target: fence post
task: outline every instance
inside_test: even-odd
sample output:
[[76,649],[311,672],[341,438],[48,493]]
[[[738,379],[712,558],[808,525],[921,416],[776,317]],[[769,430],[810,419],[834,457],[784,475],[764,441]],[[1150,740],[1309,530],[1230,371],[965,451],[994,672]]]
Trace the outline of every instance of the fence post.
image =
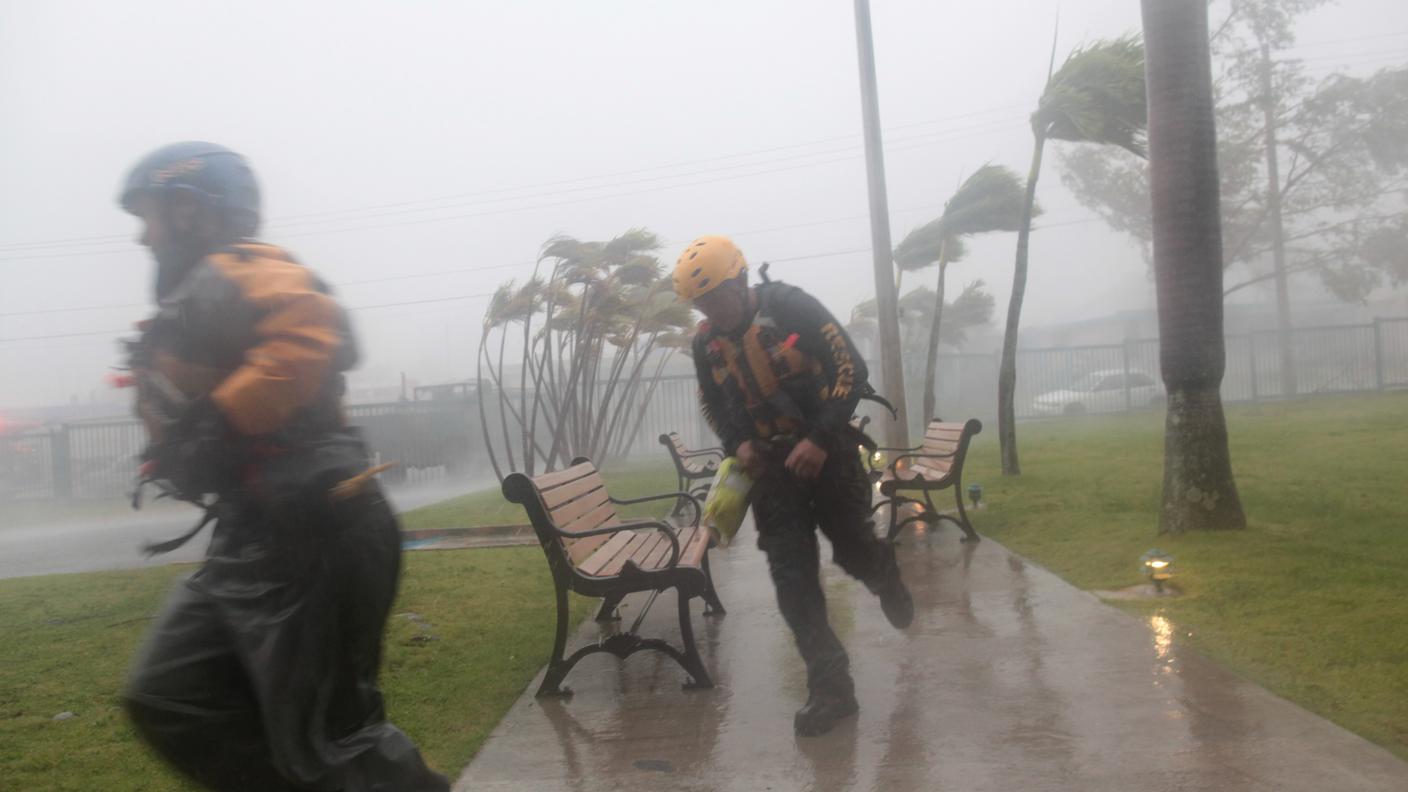
[[1246,337],[1248,345],[1248,357],[1250,380],[1251,385],[1250,390],[1251,401],[1255,403],[1259,401],[1258,380],[1258,375],[1256,355],[1256,335],[1254,331],[1248,333]]
[[73,493],[72,469],[68,428],[65,423],[51,430],[50,437],[50,454],[53,495],[55,499],[64,500],[71,498]]
[[1130,382],[1130,366],[1129,339],[1126,337],[1123,341],[1121,347],[1123,370],[1123,384],[1125,407],[1126,412],[1132,412],[1132,398]]
[[1372,324],[1374,336],[1374,349],[1376,390],[1381,391],[1385,389],[1385,382],[1381,318],[1376,316],[1373,320]]

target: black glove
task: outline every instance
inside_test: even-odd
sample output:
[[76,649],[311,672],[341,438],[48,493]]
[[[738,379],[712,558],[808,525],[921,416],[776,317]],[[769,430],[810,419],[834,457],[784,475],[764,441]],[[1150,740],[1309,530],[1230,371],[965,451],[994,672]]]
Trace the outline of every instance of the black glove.
[[165,440],[149,449],[147,456],[153,463],[151,478],[168,480],[178,498],[195,499],[208,493],[226,493],[238,486],[238,436],[210,397],[202,397],[192,403],[171,426]]

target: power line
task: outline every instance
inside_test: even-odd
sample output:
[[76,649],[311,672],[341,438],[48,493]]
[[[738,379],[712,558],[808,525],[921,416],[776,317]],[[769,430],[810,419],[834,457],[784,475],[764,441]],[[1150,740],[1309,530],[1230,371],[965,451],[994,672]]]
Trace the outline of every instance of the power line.
[[[494,292],[484,292],[468,295],[400,301],[368,305],[347,307],[348,312],[373,310],[387,308],[470,300],[493,296]],[[0,338],[0,342],[10,342],[33,341],[98,336],[111,336],[131,331],[125,330],[110,330],[46,335]],[[870,252],[870,247],[810,253],[803,255],[768,259],[762,263],[772,264],[811,260]],[[1091,217],[1042,225],[1033,227],[1033,231],[1062,226],[1101,222],[1103,218]],[[522,266],[521,265],[496,265],[497,267]],[[474,268],[460,271],[473,271]]]
[[[809,147],[858,138],[857,133],[798,143],[777,146],[729,155],[710,157],[595,176],[548,182],[510,188],[499,188],[483,191],[340,210],[332,210],[294,215],[277,221],[277,225],[293,224],[303,218],[331,215],[354,214],[375,210],[464,199],[590,181],[598,181],[637,174],[754,156],[761,154]],[[934,120],[890,127],[888,131],[893,131],[983,115],[1024,106],[1019,104],[951,116]],[[681,177],[710,172],[712,170],[692,173],[668,174],[642,179],[554,191],[553,194],[617,186],[644,181]],[[832,152],[811,152],[780,158],[771,158],[758,162],[724,166],[721,170],[822,154]],[[934,135],[943,135],[976,127],[966,126],[947,130],[938,130],[895,141],[904,142]],[[536,196],[511,196],[501,200],[514,200]],[[975,126],[985,126],[995,122],[986,122]],[[424,210],[446,207],[425,207]],[[836,151],[856,148],[849,146]]]
[[1333,61],[1354,61],[1383,58],[1392,58],[1408,56],[1408,50],[1402,49],[1368,52],[1355,52],[1336,55],[1320,56],[1305,58],[1292,57],[1288,60],[1299,61],[1305,63],[1317,63]]
[[1398,31],[1371,35],[1329,40],[1313,41],[1301,43],[1299,42],[1280,51],[1284,52],[1307,48],[1312,48],[1372,40],[1380,40],[1390,38],[1400,38],[1408,36],[1408,31]]
[[[678,189],[855,160],[855,152],[858,146],[799,155],[806,158],[834,154],[841,155],[775,168],[766,168],[743,173],[614,193],[587,196],[559,201],[493,209],[475,212],[425,217],[368,225],[360,225],[280,233],[281,238],[290,238],[381,229],[476,218],[636,195],[672,189]],[[1008,120],[985,123],[964,135],[951,135],[947,133],[928,141],[925,136],[901,139],[889,150],[893,154],[977,134],[987,134],[1010,125]],[[0,257],[1,262],[114,254],[131,249],[124,247],[112,249]],[[756,162],[638,181],[649,181],[661,178],[682,178],[738,168],[767,165],[770,161]],[[322,222],[359,222],[378,216],[368,215],[360,218],[341,218]],[[505,200],[525,200],[532,197],[548,197],[558,193],[543,193],[535,196],[522,196]],[[446,206],[408,211],[433,211],[452,207]],[[590,189],[606,189],[614,185],[602,185]],[[771,161],[785,161],[796,157],[785,157]],[[404,210],[385,214],[403,214]]]
[[[305,218],[345,214],[357,214],[369,211],[453,200],[592,181],[597,181],[661,170],[665,170],[807,147],[856,138],[860,135],[853,134],[765,148],[725,155],[683,161],[605,174],[444,196],[337,210],[326,210],[295,215],[272,221],[270,225],[289,225]],[[97,236],[45,240],[23,243],[0,243],[0,251],[105,244],[129,239],[129,235],[101,235]],[[891,126],[886,130],[891,132],[981,116],[1027,106],[1023,104],[1012,104],[907,124]],[[952,130],[939,130],[919,135],[939,135],[964,129],[964,127]],[[608,184],[600,187],[619,186]]]
[[[391,282],[530,266],[535,262],[523,261],[505,264],[486,265],[440,270],[432,272],[403,274],[374,278],[333,281],[332,285],[339,288],[346,286]],[[736,237],[859,220],[869,218],[868,213],[843,217],[809,221],[728,233],[730,237]],[[42,309],[6,312],[0,312],[0,318],[103,310],[132,309],[146,307],[145,303]],[[935,203],[892,210],[892,215],[941,208],[944,203]],[[1064,225],[1083,223],[1091,220],[1079,220],[1060,223],[1045,223],[1033,226],[1033,230]],[[1065,207],[1046,211],[1047,216],[1076,210],[1080,207]],[[786,258],[773,261],[789,261],[807,257]]]

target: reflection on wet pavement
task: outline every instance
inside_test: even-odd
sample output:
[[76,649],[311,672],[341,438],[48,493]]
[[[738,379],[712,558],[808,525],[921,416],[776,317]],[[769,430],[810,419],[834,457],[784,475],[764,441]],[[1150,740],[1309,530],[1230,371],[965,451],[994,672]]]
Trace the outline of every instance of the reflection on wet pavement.
[[[862,712],[823,738],[798,739],[792,734],[791,714],[805,700],[804,673],[776,607],[765,564],[746,532],[738,542],[713,556],[714,573],[729,614],[721,620],[694,618],[698,638],[716,689],[682,691],[683,671],[665,657],[645,652],[622,662],[603,654],[584,661],[566,681],[576,694],[565,698],[518,701],[456,786],[463,790],[555,790],[629,792],[636,790],[896,790],[1408,790],[1408,763],[1182,649],[1177,626],[1158,614],[1144,621],[1122,614],[990,541],[960,546],[952,529],[905,536],[900,558],[918,608],[915,624],[904,634],[889,628],[874,598],[832,566],[825,573],[832,620],[850,651]],[[678,642],[671,601],[652,608],[643,630]],[[595,639],[599,627],[588,623],[572,639],[578,644]],[[641,605],[628,599],[623,612]]]

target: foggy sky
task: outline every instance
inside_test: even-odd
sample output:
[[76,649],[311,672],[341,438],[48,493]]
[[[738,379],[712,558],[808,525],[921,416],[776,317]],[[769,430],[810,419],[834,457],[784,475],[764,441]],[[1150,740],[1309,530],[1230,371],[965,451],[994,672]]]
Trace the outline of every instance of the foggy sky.
[[[77,2],[0,0],[0,408],[88,399],[118,356],[114,339],[147,311],[152,264],[134,240],[138,224],[114,205],[118,182],[136,159],[158,145],[187,138],[217,141],[250,157],[267,200],[264,239],[285,246],[332,282],[349,308],[480,294],[528,273],[541,243],[555,233],[600,240],[641,225],[664,237],[667,263],[690,238],[707,232],[734,235],[751,261],[779,260],[770,273],[815,292],[840,318],[873,293],[852,5],[848,2],[548,2]],[[1026,121],[1046,75],[1056,3],[1036,0],[872,0],[893,241],[936,214],[963,177],[988,161],[1026,173],[1032,141]],[[1138,248],[1098,222],[1062,188],[1056,156],[1048,156],[1039,191],[1048,227],[1034,234],[1024,327],[1153,306],[1153,289]],[[354,311],[366,358],[355,383],[391,385],[402,371],[422,383],[471,377],[484,298]],[[1345,0],[1304,20],[1298,50],[1317,74],[1340,64],[1360,73],[1408,59],[1408,5],[1399,0]],[[1062,0],[1059,50],[1140,28],[1135,0]],[[996,296],[1001,323],[1011,278],[1013,234],[976,240],[968,259],[951,270],[951,289],[982,276]],[[497,269],[388,280],[449,270],[491,266]],[[2,339],[97,332],[77,337],[22,341]],[[119,306],[19,316],[6,313]],[[907,273],[906,288],[934,277]]]

